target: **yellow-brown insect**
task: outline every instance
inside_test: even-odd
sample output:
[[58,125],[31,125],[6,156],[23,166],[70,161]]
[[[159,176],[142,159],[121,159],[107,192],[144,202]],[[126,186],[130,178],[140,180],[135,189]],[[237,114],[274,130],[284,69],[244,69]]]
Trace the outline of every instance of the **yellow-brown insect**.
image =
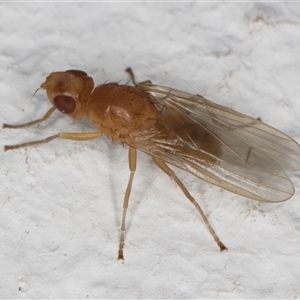
[[118,259],[124,259],[123,252],[125,237],[125,222],[131,188],[136,168],[136,148],[151,155],[157,166],[174,179],[185,195],[197,209],[222,252],[227,249],[215,233],[201,208],[172,170],[165,163],[171,164],[183,169],[213,184],[245,197],[266,202],[280,202],[289,199],[294,193],[294,186],[284,172],[300,169],[300,145],[290,137],[258,120],[211,102],[199,95],[193,95],[170,88],[152,84],[149,80],[136,85],[132,69],[127,69],[135,86],[121,85],[117,83],[101,84],[94,89],[94,80],[83,71],[75,70],[51,73],[40,87],[46,91],[52,106],[42,118],[22,125],[13,125],[3,124],[4,128],[16,128],[27,127],[47,120],[56,109],[77,121],[81,120],[85,114],[97,130],[92,132],[77,133],[67,132],[59,133],[42,140],[10,146],[5,146],[5,150],[14,149],[48,142],[54,139],[91,140],[106,134],[115,141],[129,146],[129,158],[130,176],[124,199]]

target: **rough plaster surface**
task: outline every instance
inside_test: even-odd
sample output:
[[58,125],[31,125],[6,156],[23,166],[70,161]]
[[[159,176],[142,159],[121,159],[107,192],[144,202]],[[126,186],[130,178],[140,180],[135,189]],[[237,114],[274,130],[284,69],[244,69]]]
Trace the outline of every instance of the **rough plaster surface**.
[[[127,222],[127,230],[124,265],[116,259],[123,197],[128,178],[127,148],[113,143],[107,138],[89,142],[55,141],[48,144],[9,152],[1,152],[0,253],[0,298],[257,298],[300,298],[300,207],[299,172],[291,176],[296,188],[295,196],[285,203],[272,205],[248,200],[210,185],[183,171],[178,171],[178,175],[203,207],[216,231],[229,250],[226,254],[220,252],[197,213],[173,182],[155,167],[148,156],[140,153]],[[20,123],[40,117],[50,106],[42,90],[30,101],[34,91],[52,71],[74,68],[85,70],[99,83],[110,81],[127,82],[128,78],[124,71],[129,65],[133,68],[139,81],[150,79],[154,82],[202,95],[216,102],[263,120],[300,140],[300,4],[296,3],[0,3],[0,60],[1,122]],[[48,122],[31,128],[15,130],[1,129],[1,145],[13,144],[41,138],[63,131],[83,131],[91,128],[88,122],[76,123],[57,112]]]

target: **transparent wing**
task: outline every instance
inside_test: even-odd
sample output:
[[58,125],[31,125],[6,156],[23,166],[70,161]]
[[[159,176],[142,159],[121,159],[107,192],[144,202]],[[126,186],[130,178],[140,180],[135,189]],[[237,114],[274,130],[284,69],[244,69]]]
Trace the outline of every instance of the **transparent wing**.
[[267,202],[278,202],[288,200],[294,193],[294,186],[284,172],[287,171],[300,169],[300,145],[290,137],[258,120],[211,102],[199,95],[193,95],[166,87],[148,84],[142,84],[138,86],[153,96],[153,100],[160,110],[155,128],[143,128],[143,133],[129,143],[143,151],[160,158],[169,163],[177,166],[213,184],[245,197]]

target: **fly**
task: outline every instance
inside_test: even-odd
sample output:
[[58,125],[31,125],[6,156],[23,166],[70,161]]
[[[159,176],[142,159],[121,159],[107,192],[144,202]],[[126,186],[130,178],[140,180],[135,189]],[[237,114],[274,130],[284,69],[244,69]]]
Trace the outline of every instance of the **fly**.
[[52,106],[42,118],[20,125],[3,124],[3,128],[25,128],[45,121],[57,110],[79,122],[85,115],[97,130],[89,132],[62,132],[44,139],[15,145],[5,146],[5,151],[49,142],[55,139],[90,140],[106,135],[116,142],[129,145],[129,163],[130,175],[124,198],[118,255],[118,259],[124,259],[123,251],[125,242],[126,217],[131,190],[137,162],[137,149],[150,154],[157,166],[174,180],[187,198],[196,208],[221,251],[227,250],[211,226],[203,210],[167,163],[187,171],[208,182],[239,195],[252,199],[265,202],[283,202],[294,195],[294,186],[285,172],[300,170],[300,145],[287,135],[257,119],[250,117],[228,108],[216,104],[199,95],[194,95],[168,87],[152,84],[151,80],[136,84],[132,69],[127,69],[134,86],[111,83],[102,84],[94,88],[94,80],[84,72],[79,70],[68,70],[64,72],[54,72],[49,75],[39,89],[45,90]]

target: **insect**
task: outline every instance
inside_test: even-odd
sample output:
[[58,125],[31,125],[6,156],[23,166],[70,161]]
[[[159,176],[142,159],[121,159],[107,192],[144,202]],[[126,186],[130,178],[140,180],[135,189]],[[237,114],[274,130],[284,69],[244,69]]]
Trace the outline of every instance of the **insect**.
[[39,89],[45,90],[52,106],[42,118],[20,125],[3,124],[3,128],[19,128],[28,127],[45,121],[57,110],[79,122],[85,115],[97,130],[90,132],[62,132],[44,139],[16,145],[5,146],[5,151],[49,142],[55,139],[90,140],[106,135],[116,142],[129,145],[129,163],[130,175],[124,198],[118,255],[118,259],[124,259],[124,251],[126,224],[126,217],[131,189],[136,168],[137,149],[150,154],[156,165],[176,182],[186,197],[196,208],[221,251],[228,250],[216,234],[200,206],[167,163],[185,170],[210,183],[242,196],[264,202],[280,202],[289,199],[294,193],[294,186],[284,171],[300,170],[300,145],[287,135],[261,121],[216,104],[199,95],[194,95],[147,81],[137,84],[132,69],[127,69],[134,86],[111,83],[102,84],[94,88],[94,80],[84,72],[79,70],[68,70],[64,72],[54,72],[49,75]]

